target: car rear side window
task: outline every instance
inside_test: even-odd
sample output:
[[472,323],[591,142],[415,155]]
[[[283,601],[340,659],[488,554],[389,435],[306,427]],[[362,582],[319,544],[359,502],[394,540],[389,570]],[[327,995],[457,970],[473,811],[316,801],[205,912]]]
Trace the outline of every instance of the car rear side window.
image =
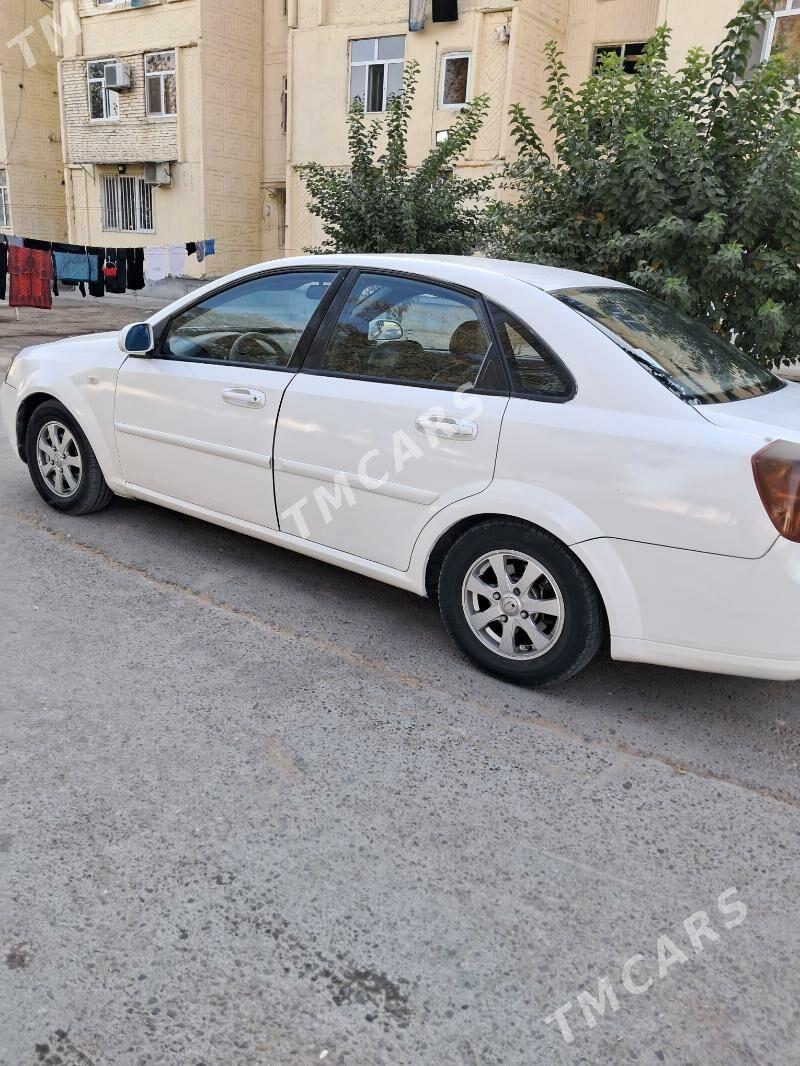
[[722,337],[699,322],[679,313],[645,292],[630,288],[593,287],[560,291],[554,294],[562,302],[594,323],[617,343],[638,363],[665,386],[689,404],[702,405],[735,401],[759,396],[782,389],[786,384]]
[[492,343],[482,317],[478,300],[471,296],[424,280],[391,275],[361,274],[357,280],[343,307],[324,352],[319,371],[414,385],[457,389],[475,386],[492,348]]
[[546,399],[569,399],[575,392],[573,380],[566,369],[544,343],[532,333],[530,329],[504,309],[490,305],[494,322],[511,374],[513,392]]
[[177,316],[170,325],[164,344],[164,352],[178,359],[240,363],[264,367],[286,367],[314,313],[337,275],[317,271],[295,272],[258,277],[227,288],[194,305]]

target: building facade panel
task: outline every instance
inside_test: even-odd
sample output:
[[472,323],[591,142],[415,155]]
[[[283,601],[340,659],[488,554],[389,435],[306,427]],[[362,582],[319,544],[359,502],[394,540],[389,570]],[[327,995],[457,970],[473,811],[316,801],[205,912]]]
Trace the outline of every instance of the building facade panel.
[[[67,163],[132,163],[178,161],[178,116],[170,118],[149,118],[146,107],[144,62],[146,52],[111,55],[65,60],[61,68],[63,112],[65,118]],[[117,94],[119,115],[115,120],[93,120],[90,115],[87,79],[87,66],[93,59],[107,59],[122,62],[131,69],[131,89]]]
[[49,11],[36,0],[2,0],[0,7],[0,38],[3,42],[3,54],[0,60],[0,174],[3,186],[3,208],[0,212],[0,233],[14,233],[39,239],[63,240],[66,235],[66,218],[61,159],[62,152],[58,97],[57,60],[51,46],[53,36]]
[[264,4],[258,0],[202,0],[202,58],[204,111],[204,164],[207,186],[204,208],[207,230],[217,238],[216,272],[226,272],[260,260],[262,246],[263,60],[262,50]]

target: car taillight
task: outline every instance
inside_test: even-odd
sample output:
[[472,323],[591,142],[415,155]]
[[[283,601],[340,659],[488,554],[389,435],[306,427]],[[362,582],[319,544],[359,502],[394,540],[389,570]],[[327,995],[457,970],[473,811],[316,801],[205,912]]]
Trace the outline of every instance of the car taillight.
[[768,445],[753,457],[753,467],[757,486],[768,515],[780,534],[788,540],[800,542],[800,445],[784,441],[778,441]]

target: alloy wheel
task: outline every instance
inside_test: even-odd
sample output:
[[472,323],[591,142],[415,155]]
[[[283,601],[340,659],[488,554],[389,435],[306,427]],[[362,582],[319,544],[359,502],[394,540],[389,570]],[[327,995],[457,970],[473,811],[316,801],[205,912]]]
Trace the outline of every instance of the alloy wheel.
[[547,569],[529,555],[515,551],[494,551],[481,557],[468,571],[463,584],[462,601],[465,616],[474,634],[487,648],[506,658],[523,661],[538,658],[550,650],[562,633],[565,613],[564,601],[558,585]]
[[80,487],[83,467],[81,454],[76,439],[68,427],[61,422],[53,420],[43,425],[37,437],[36,450],[36,458],[39,471],[48,488],[57,496],[65,499],[74,496]]

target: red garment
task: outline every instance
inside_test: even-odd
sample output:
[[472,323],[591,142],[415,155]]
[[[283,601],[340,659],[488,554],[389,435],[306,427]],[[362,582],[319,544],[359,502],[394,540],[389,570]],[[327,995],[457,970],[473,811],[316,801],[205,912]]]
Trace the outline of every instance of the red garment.
[[45,309],[52,309],[52,294],[51,290],[53,273],[51,252],[15,246],[8,246],[9,307],[31,307]]

